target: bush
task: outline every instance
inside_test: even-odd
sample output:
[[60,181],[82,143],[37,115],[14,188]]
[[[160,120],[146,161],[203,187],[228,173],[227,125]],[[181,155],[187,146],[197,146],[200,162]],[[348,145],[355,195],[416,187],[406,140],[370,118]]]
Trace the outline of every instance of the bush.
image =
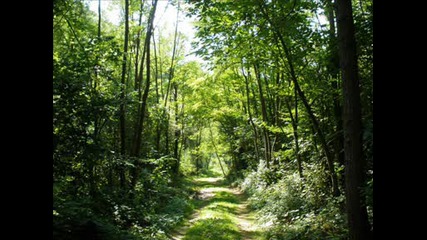
[[[159,159],[139,160],[144,167],[140,174],[134,190],[122,189],[117,185],[112,187],[106,185],[98,188],[95,196],[86,195],[87,189],[74,189],[70,183],[73,179],[61,179],[54,184],[54,190],[53,233],[54,239],[87,239],[83,236],[90,236],[94,239],[116,240],[123,239],[168,239],[165,232],[178,224],[191,210],[189,199],[191,192],[181,179],[175,177],[171,172],[170,163],[175,159],[164,157]],[[134,166],[130,164],[125,166],[128,173]],[[75,194],[70,194],[70,191],[75,191]]]
[[323,186],[318,184],[320,179],[324,177],[320,169],[314,168],[306,168],[305,175],[307,180],[301,179],[297,171],[282,172],[283,177],[275,183],[269,183],[271,177],[267,177],[270,171],[266,169],[263,163],[259,163],[258,170],[246,173],[246,177],[240,186],[252,196],[249,198],[250,206],[257,211],[259,224],[265,229],[265,239],[345,239],[347,233],[346,228],[346,218],[340,207],[343,203],[344,199],[342,195],[336,198],[331,197],[325,190]]

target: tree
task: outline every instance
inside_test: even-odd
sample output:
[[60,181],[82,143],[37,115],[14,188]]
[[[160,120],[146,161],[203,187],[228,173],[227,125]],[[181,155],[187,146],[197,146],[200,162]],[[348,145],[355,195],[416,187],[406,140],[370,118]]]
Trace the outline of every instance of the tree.
[[338,181],[336,173],[333,159],[334,159],[329,147],[326,141],[326,138],[321,128],[318,120],[314,114],[312,108],[308,102],[306,97],[300,86],[296,73],[294,65],[294,60],[288,44],[287,44],[283,35],[279,30],[279,26],[277,26],[270,17],[266,9],[266,4],[265,6],[264,0],[260,1],[260,9],[263,14],[272,27],[272,31],[274,32],[280,43],[284,53],[284,58],[282,54],[282,59],[287,61],[289,68],[291,80],[294,84],[294,86],[301,99],[302,102],[306,109],[312,123],[314,129],[317,133],[322,147],[325,153],[330,176],[331,180],[332,188],[332,194],[337,197],[340,193],[338,186]]
[[[126,154],[126,127],[125,104],[126,98],[125,100],[126,90],[126,69],[128,53],[129,31],[129,0],[125,0],[125,25],[124,48],[123,54],[122,71],[121,78],[120,109],[120,154],[124,157]],[[123,167],[119,170],[120,178],[120,183],[122,188],[125,188],[126,179]]]
[[[143,128],[144,121],[146,114],[147,100],[150,88],[151,80],[151,69],[150,62],[151,64],[150,51],[150,44],[151,36],[154,27],[153,24],[154,19],[158,0],[154,0],[149,17],[147,30],[145,39],[144,50],[146,54],[146,81],[144,91],[141,97],[141,84],[143,72],[142,73],[142,66],[139,74],[139,97],[140,103],[138,109],[139,114],[137,120],[136,130],[134,136],[132,154],[131,156],[135,157],[139,157],[140,153]],[[135,188],[141,168],[142,166],[138,160],[135,165],[136,165],[132,172],[131,189]],[[143,59],[140,64],[143,66]],[[144,60],[144,53],[143,58]]]
[[372,239],[365,202],[361,194],[361,190],[365,181],[364,172],[364,161],[362,153],[362,129],[360,97],[360,91],[358,75],[358,68],[356,52],[356,43],[354,35],[354,26],[351,0],[337,0],[337,15],[338,35],[340,62],[342,72],[344,105],[343,114],[344,146],[345,164],[346,202],[350,239]]
[[[331,1],[257,0],[225,1],[213,0],[168,2],[177,12],[175,25],[169,27],[160,21],[167,17],[156,13],[162,4],[155,0],[102,2],[98,1],[66,0],[54,2],[53,107],[53,178],[54,238],[63,239],[65,235],[77,239],[89,231],[100,233],[103,239],[131,239],[166,238],[167,233],[186,213],[191,200],[187,177],[202,173],[210,174],[213,167],[216,174],[241,185],[250,196],[251,205],[260,213],[259,220],[271,223],[264,237],[270,239],[368,239],[371,235],[369,223],[372,219],[373,158],[372,153],[372,1]],[[196,38],[193,43],[196,53],[206,61],[206,65],[186,59],[185,45],[189,39],[181,29],[185,13],[196,16]],[[112,23],[106,19],[109,15],[106,5],[123,9],[120,23]],[[327,22],[320,21],[319,14],[327,15]]]

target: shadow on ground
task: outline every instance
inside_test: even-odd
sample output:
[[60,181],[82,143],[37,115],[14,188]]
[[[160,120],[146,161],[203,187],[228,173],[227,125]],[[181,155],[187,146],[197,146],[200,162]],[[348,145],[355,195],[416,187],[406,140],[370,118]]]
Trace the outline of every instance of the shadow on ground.
[[235,240],[242,239],[240,233],[232,221],[228,219],[214,218],[208,218],[206,219],[202,219],[197,221],[187,232],[183,239],[184,240],[204,240],[208,239],[229,240]]

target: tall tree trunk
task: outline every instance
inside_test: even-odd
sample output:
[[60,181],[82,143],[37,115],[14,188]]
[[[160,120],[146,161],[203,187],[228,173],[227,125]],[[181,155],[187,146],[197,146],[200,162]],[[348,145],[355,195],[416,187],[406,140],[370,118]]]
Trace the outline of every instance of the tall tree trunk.
[[209,126],[209,129],[211,137],[210,137],[214,148],[215,154],[217,157],[218,161],[220,165],[220,167],[224,177],[225,179],[226,175],[221,161],[221,159],[218,153],[218,149],[217,148],[214,140],[213,135],[211,128],[211,126]]
[[[255,74],[258,85],[259,93],[261,104],[261,109],[262,117],[264,124],[268,124],[267,112],[265,100],[262,87],[261,78],[258,65],[257,62],[254,66]],[[268,130],[265,126],[263,126],[263,130],[264,142],[265,153],[266,167],[269,168],[271,157],[270,140]]]
[[168,107],[168,111],[167,112],[165,107],[164,114],[166,118],[165,127],[165,154],[168,155],[170,154],[169,143],[169,128],[170,114],[167,113],[170,112],[170,107]]
[[[274,92],[275,97],[274,100],[274,125],[277,127],[279,127],[281,121],[280,120],[281,97],[277,90],[280,89],[281,81],[281,73],[278,68],[276,74],[276,80],[275,85],[276,83],[276,88]],[[280,134],[281,133],[277,132],[275,134],[275,140],[276,142],[278,138],[278,142],[279,144],[277,146],[282,142],[282,138],[280,138]],[[279,150],[280,147],[279,146],[277,150],[273,145],[272,151],[276,151]],[[279,165],[279,158],[275,159],[276,164]],[[278,62],[278,58],[276,61]]]
[[[125,105],[126,81],[125,83],[126,70],[128,51],[129,26],[129,0],[125,0],[125,29],[124,46],[124,50],[122,64],[121,84],[120,105],[120,121],[119,119],[120,125],[120,152],[123,159],[126,154],[126,142],[125,119]],[[121,166],[119,169],[120,184],[122,189],[124,189],[126,185],[126,181],[124,169]]]
[[[89,186],[89,195],[93,198],[97,197],[96,196],[95,169],[96,161],[98,156],[96,154],[95,156],[91,156],[88,160],[88,164]],[[99,118],[98,111],[95,111],[94,118],[93,123],[94,121],[94,130],[92,136],[94,143],[95,146],[97,146],[98,139],[99,125]],[[96,57],[95,70],[95,74],[94,85],[92,91],[92,98],[97,98],[98,71],[98,67],[99,67],[98,63],[99,59],[99,52]],[[98,28],[97,37],[98,41],[100,41],[101,33],[101,1],[99,0],[98,3]]]
[[[254,114],[255,116],[259,116],[259,112],[258,103],[257,105],[258,101],[257,102],[256,97],[254,97],[253,103],[254,109]],[[256,96],[255,89],[256,88],[252,87],[250,88],[253,96],[255,96]],[[250,79],[250,70],[248,67],[248,76]]]
[[[174,74],[174,63],[176,54],[176,50],[178,31],[178,26],[179,8],[180,2],[178,1],[175,30],[174,36],[173,49],[172,53],[171,64],[169,70],[168,80],[166,92],[165,97],[164,107],[165,107],[164,115],[166,115],[166,106],[167,106],[170,89],[170,88]],[[166,130],[165,128],[166,140],[165,138],[166,144],[166,154],[169,154],[169,124],[170,116],[168,113],[167,117]]]
[[176,127],[174,135],[175,139],[174,140],[174,157],[176,160],[175,164],[173,167],[173,172],[176,174],[178,174],[179,170],[180,160],[178,153],[179,146],[180,130],[178,127],[179,121],[178,104],[177,99],[178,101],[178,85],[176,82],[173,84],[174,91],[174,95],[175,115],[175,127]]
[[161,36],[160,31],[159,29],[158,39],[158,43],[159,43],[157,48],[158,48],[159,63],[160,81],[160,93],[162,98],[163,98],[165,94],[164,95],[163,84],[163,59],[161,53],[161,44],[162,46],[161,40]]
[[[156,102],[159,107],[160,101],[158,78],[158,60],[157,56],[156,43],[154,35],[154,33],[153,31],[152,37],[154,54],[155,66],[155,82],[156,98]],[[160,146],[161,134],[160,121],[157,121],[156,128],[155,147],[156,145],[156,158],[160,157]]]
[[169,77],[168,82],[165,99],[165,107],[166,105],[169,94],[171,82],[173,78],[174,72],[174,62],[176,53],[176,49],[178,32],[178,26],[179,8],[179,4],[180,2],[178,0],[178,5],[177,12],[175,29],[174,38],[172,55],[170,68],[169,69]]
[[303,104],[306,109],[313,126],[318,135],[321,145],[325,153],[328,166],[329,174],[331,179],[332,189],[332,195],[337,197],[340,193],[338,186],[338,181],[334,166],[334,159],[332,154],[326,141],[325,137],[318,121],[314,114],[310,105],[307,100],[304,93],[301,89],[298,82],[294,68],[291,53],[286,43],[282,34],[278,29],[270,18],[266,11],[264,1],[260,1],[260,7],[261,11],[268,21],[273,28],[274,35],[278,38],[285,53],[285,57],[283,57],[281,52],[280,52],[283,62],[288,64],[290,69],[291,79],[298,93]]
[[[158,0],[154,0],[153,6],[150,13],[145,41],[146,57],[146,82],[144,90],[141,101],[137,128],[135,134],[132,156],[139,157],[140,153],[142,137],[144,120],[145,120],[145,113],[147,104],[147,100],[150,88],[151,78],[151,71],[150,65],[151,61],[150,56],[150,42],[151,36],[153,29],[153,23],[156,9]],[[131,188],[134,189],[140,172],[141,171],[141,167],[138,161],[137,161],[134,168],[132,172]],[[140,71],[140,75],[142,78],[142,71]]]
[[[247,104],[247,111],[249,116],[249,120],[254,132],[254,145],[257,159],[259,159],[258,139],[258,133],[257,128],[253,120],[253,119],[250,107],[250,96],[249,81],[248,76],[245,75],[243,65],[241,71],[244,77],[245,81],[246,92]],[[249,72],[248,70],[248,74],[249,76]]]
[[[338,92],[341,87],[339,83],[339,59],[337,42],[335,22],[335,6],[331,0],[325,0],[325,10],[326,14],[329,24],[329,63],[327,64],[327,68],[329,73],[332,77],[332,81],[331,83],[333,91],[333,108],[336,125],[336,130],[337,136],[334,142],[335,153],[337,162],[342,166],[344,166],[344,153],[343,149],[344,143],[343,127],[342,114],[342,105],[340,102],[340,95]],[[343,188],[344,186],[344,173],[342,173],[340,183]]]
[[[147,102],[148,95],[150,87],[151,82],[150,76],[151,78],[150,63],[151,59],[150,58],[150,44],[151,36],[153,29],[153,23],[156,9],[158,0],[154,0],[154,2],[150,13],[146,35],[144,47],[144,52],[142,58],[141,66],[143,66],[143,60],[145,60],[144,56],[146,53],[146,82],[145,86],[144,91],[140,99],[139,113],[136,130],[134,136],[134,143],[133,147],[132,156],[139,157],[141,141],[142,137],[143,125],[145,117],[145,113]],[[143,73],[141,68],[139,75],[139,81],[141,81]],[[141,90],[140,93],[141,95]]]
[[98,39],[100,39],[101,35],[101,0],[99,0],[98,3]]
[[294,138],[295,142],[295,153],[297,161],[299,175],[302,179],[303,178],[303,174],[301,157],[299,153],[299,149],[298,132],[298,95],[296,89],[295,90],[295,118],[292,113],[292,109],[288,101],[286,100],[285,99],[285,104],[287,108],[290,115],[292,125],[293,129]]
[[181,114],[180,112],[181,118],[181,137],[180,135],[181,141],[181,145],[178,154],[178,156],[182,156],[182,149],[184,148],[185,142],[185,137],[184,133],[185,123],[184,113],[185,101],[184,96],[186,96],[182,93],[181,95],[182,97]]
[[[134,90],[137,91],[139,87],[139,81],[138,83],[139,74],[138,70],[139,62],[139,55],[140,49],[141,35],[142,29],[140,29],[137,34],[136,40],[136,44],[135,63],[134,86]],[[139,16],[139,20],[138,27],[142,27],[142,21],[143,11],[145,0],[141,2]]]
[[295,90],[295,95],[294,93],[295,99],[295,126],[294,130],[295,146],[297,159],[298,169],[299,173],[301,178],[303,178],[302,164],[301,156],[299,152],[299,148],[298,131],[298,95],[296,89]]
[[336,0],[337,8],[338,41],[339,45],[340,63],[342,72],[343,84],[344,110],[343,113],[344,144],[345,162],[346,203],[350,240],[372,239],[365,201],[360,192],[363,186],[365,178],[364,167],[365,162],[363,158],[362,149],[362,130],[360,92],[356,51],[356,42],[354,32],[354,26],[351,0]]

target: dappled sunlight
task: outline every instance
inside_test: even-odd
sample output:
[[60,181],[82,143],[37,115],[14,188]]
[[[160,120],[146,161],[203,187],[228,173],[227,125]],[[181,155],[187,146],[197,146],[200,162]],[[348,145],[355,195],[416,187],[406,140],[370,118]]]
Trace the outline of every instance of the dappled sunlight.
[[209,239],[226,240],[231,239],[229,240],[234,240],[243,239],[237,227],[231,220],[222,218],[208,218],[206,219],[202,219],[196,222],[193,227],[189,229],[183,240],[202,240]]
[[178,229],[172,238],[175,239],[192,240],[213,239],[218,240],[225,239],[261,239],[259,230],[254,223],[255,218],[248,208],[248,205],[244,196],[239,190],[227,187],[222,178],[196,178],[193,185],[200,188],[196,199],[198,208],[185,225]]
[[211,209],[213,209],[218,212],[225,213],[230,213],[234,214],[238,213],[238,205],[234,204],[227,203],[221,202],[213,202],[213,203],[207,206],[206,208]]
[[219,182],[223,180],[223,178],[221,177],[201,177],[203,178],[198,178],[195,180],[199,183],[209,183],[214,184]]
[[374,196],[373,51],[373,0],[357,1],[308,1],[152,0],[148,1],[114,0],[53,0],[53,45],[52,54],[52,145],[52,233],[54,239],[152,240],[185,239],[371,239],[373,232]]

